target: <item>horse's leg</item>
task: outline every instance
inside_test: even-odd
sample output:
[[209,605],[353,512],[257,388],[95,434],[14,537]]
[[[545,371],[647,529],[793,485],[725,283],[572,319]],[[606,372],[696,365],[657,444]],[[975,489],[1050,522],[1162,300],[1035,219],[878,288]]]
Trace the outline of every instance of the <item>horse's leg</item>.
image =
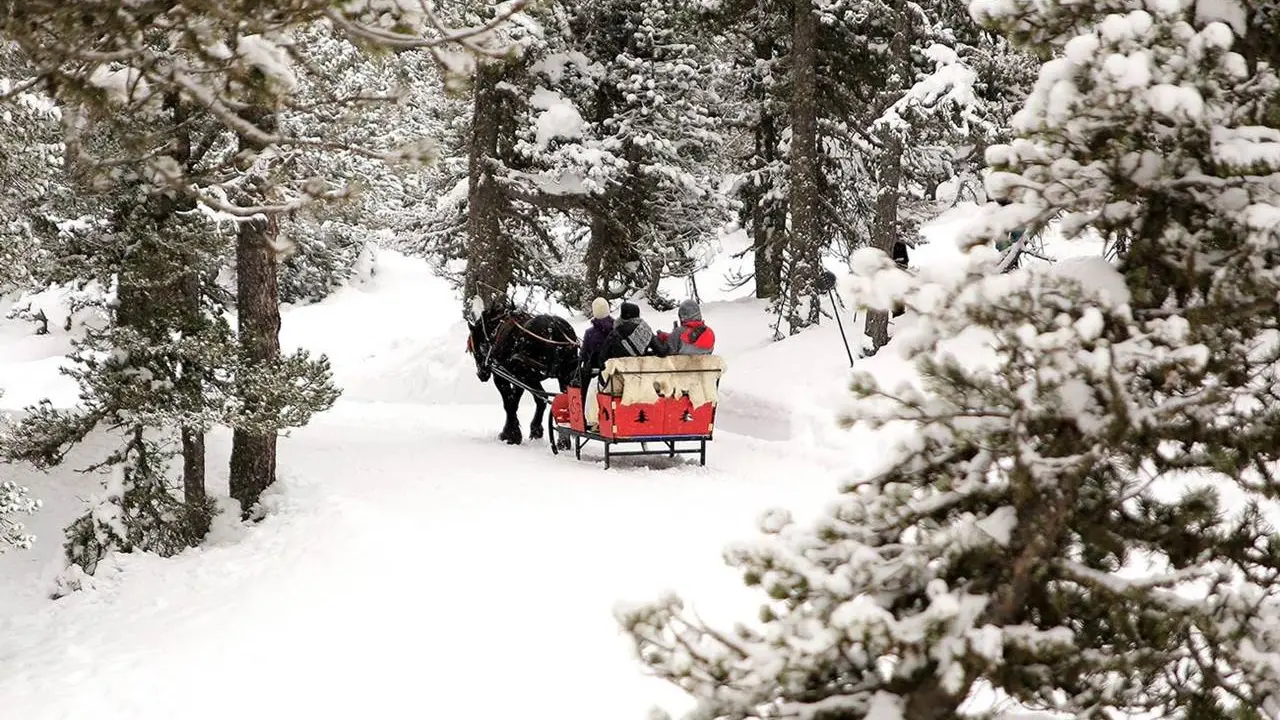
[[502,431],[499,436],[501,440],[511,444],[518,444],[522,442],[522,434],[518,422],[517,412],[519,403],[521,390],[500,377],[492,378],[502,397],[506,420]]

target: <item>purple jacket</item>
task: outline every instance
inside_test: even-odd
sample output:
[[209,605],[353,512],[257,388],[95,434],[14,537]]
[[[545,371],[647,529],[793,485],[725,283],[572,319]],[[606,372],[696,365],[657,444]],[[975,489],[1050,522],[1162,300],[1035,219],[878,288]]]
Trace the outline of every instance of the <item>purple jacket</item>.
[[600,353],[604,346],[606,340],[614,328],[614,319],[611,315],[600,319],[592,319],[591,326],[584,334],[581,346],[580,358],[583,364],[593,368],[598,367]]

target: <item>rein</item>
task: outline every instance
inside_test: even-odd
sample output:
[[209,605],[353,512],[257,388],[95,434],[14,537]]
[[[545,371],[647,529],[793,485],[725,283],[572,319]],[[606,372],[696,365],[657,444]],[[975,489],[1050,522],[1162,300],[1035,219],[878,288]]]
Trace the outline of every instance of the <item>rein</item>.
[[526,334],[538,340],[551,345],[568,346],[578,346],[577,341],[558,341],[543,337],[528,329],[512,316],[509,316],[508,320]]

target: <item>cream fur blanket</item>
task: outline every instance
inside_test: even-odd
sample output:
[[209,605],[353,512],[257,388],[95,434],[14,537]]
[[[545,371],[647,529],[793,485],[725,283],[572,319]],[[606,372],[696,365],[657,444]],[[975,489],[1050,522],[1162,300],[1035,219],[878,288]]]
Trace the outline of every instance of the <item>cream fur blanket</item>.
[[680,397],[687,393],[694,407],[710,402],[714,404],[718,402],[717,384],[726,367],[723,358],[715,355],[672,355],[665,357],[646,356],[617,358],[607,361],[601,379],[603,391],[611,395],[620,396],[623,404],[654,403],[660,397]]

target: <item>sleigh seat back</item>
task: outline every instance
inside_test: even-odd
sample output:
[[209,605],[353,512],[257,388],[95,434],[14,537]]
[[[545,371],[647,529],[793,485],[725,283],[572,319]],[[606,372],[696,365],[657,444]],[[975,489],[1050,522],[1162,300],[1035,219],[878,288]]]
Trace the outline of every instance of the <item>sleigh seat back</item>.
[[600,435],[615,438],[711,436],[713,429],[719,380],[726,368],[723,358],[715,355],[673,355],[665,357],[648,356],[615,358],[606,362],[600,381],[601,390],[596,396]]

